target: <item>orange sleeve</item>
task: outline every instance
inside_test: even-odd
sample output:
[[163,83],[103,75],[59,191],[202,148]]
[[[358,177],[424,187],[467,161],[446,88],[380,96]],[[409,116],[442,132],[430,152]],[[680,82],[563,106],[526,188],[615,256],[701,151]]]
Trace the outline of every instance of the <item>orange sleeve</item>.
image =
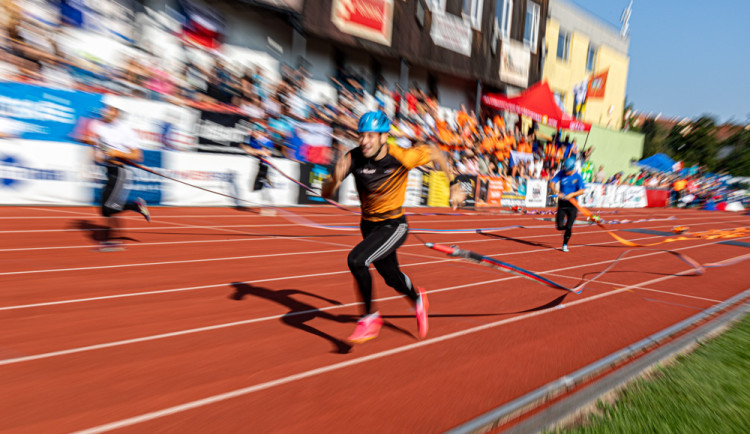
[[430,147],[422,145],[406,149],[404,149],[395,144],[389,144],[389,153],[395,158],[400,161],[402,165],[408,169],[411,169],[429,163],[431,160],[431,155],[432,151]]

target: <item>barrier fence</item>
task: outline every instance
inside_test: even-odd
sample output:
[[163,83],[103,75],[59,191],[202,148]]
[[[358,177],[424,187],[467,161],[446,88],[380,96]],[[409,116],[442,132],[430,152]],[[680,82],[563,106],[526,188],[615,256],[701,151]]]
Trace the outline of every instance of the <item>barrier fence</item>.
[[[273,169],[269,169],[270,195],[253,189],[259,166],[259,159],[243,155],[188,152],[173,150],[145,150],[143,165],[155,171],[187,183],[242,199],[245,203],[175,182],[133,167],[128,168],[127,186],[132,198],[141,197],[152,205],[181,206],[232,206],[253,204],[283,206],[324,204],[323,200],[289,180]],[[94,163],[91,147],[72,143],[15,139],[0,140],[0,205],[88,205],[97,203],[105,177],[103,166]],[[457,178],[467,195],[466,207],[513,207],[540,208],[551,205],[546,181],[538,179],[521,180],[518,184],[498,177],[461,175]],[[589,184],[581,200],[582,206],[597,208],[637,208],[667,203],[650,197],[661,198],[661,193],[650,194],[643,186],[621,186]],[[449,187],[447,177],[441,172],[425,172],[416,169],[409,172],[404,205],[449,207]],[[295,162],[287,159],[271,158],[271,162],[283,173],[319,192],[323,180],[334,170],[332,165]],[[351,177],[343,183],[334,200],[352,206],[359,205],[355,184]]]

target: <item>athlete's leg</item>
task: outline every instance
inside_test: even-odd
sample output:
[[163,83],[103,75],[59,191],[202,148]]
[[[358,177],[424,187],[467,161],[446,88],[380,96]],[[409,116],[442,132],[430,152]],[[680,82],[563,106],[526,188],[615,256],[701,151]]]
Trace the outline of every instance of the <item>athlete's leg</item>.
[[[348,257],[348,265],[357,282],[364,306],[365,315],[372,313],[372,280],[369,270],[370,265],[395,251],[396,247],[402,243],[407,233],[407,226],[405,222],[380,222],[376,223],[363,221],[361,226],[364,239],[350,253]],[[396,262],[396,270],[400,273]]]
[[575,222],[577,215],[577,209],[572,205],[565,208],[566,220],[564,236],[564,244],[567,245],[570,238],[572,234],[572,228]]
[[[408,297],[415,303],[419,297],[409,277],[402,272],[399,267],[396,251],[394,251],[385,257],[373,263],[379,273],[384,279],[386,284]],[[402,242],[397,244],[402,244]]]

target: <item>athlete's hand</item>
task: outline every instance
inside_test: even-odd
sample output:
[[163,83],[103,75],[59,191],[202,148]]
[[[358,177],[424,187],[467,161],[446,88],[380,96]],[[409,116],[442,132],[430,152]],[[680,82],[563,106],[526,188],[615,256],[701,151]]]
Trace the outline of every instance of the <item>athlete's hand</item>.
[[457,183],[450,187],[450,202],[452,209],[456,210],[458,207],[462,206],[466,198],[466,193],[461,187],[460,183]]

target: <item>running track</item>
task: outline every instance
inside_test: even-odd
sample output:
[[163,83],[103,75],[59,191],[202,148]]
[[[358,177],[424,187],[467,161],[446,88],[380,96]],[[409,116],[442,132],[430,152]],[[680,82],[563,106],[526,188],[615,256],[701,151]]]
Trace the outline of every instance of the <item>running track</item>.
[[[569,294],[520,278],[450,258],[425,248],[413,235],[399,251],[404,272],[429,291],[431,326],[427,340],[416,339],[416,322],[407,302],[375,277],[377,305],[386,322],[379,338],[351,349],[342,341],[352,331],[360,309],[345,262],[348,251],[359,239],[357,232],[336,232],[301,226],[288,219],[218,208],[155,208],[151,225],[137,217],[126,218],[128,250],[103,254],[92,250],[101,222],[94,208],[0,207],[0,212],[0,430],[34,432],[109,431],[234,432],[433,432],[447,430],[747,289],[750,261],[708,271],[703,277],[676,275],[687,267],[670,255],[651,251],[635,252],[579,295]],[[601,270],[626,249],[596,227],[576,226],[568,255],[557,250],[562,239],[551,223],[530,215],[410,216],[411,228],[451,229],[524,225],[536,227],[498,233],[502,238],[473,234],[421,236],[427,241],[454,244],[524,267],[571,286]],[[683,224],[695,231],[749,226],[750,218],[735,214],[666,209],[662,210],[625,210],[605,218],[654,218],[645,223],[611,226],[618,229],[640,227],[664,232]],[[716,262],[750,255],[750,249],[698,239],[667,244],[701,262]],[[290,210],[322,225],[356,225],[358,218],[329,207]],[[620,231],[628,239],[654,243],[663,237]]]

